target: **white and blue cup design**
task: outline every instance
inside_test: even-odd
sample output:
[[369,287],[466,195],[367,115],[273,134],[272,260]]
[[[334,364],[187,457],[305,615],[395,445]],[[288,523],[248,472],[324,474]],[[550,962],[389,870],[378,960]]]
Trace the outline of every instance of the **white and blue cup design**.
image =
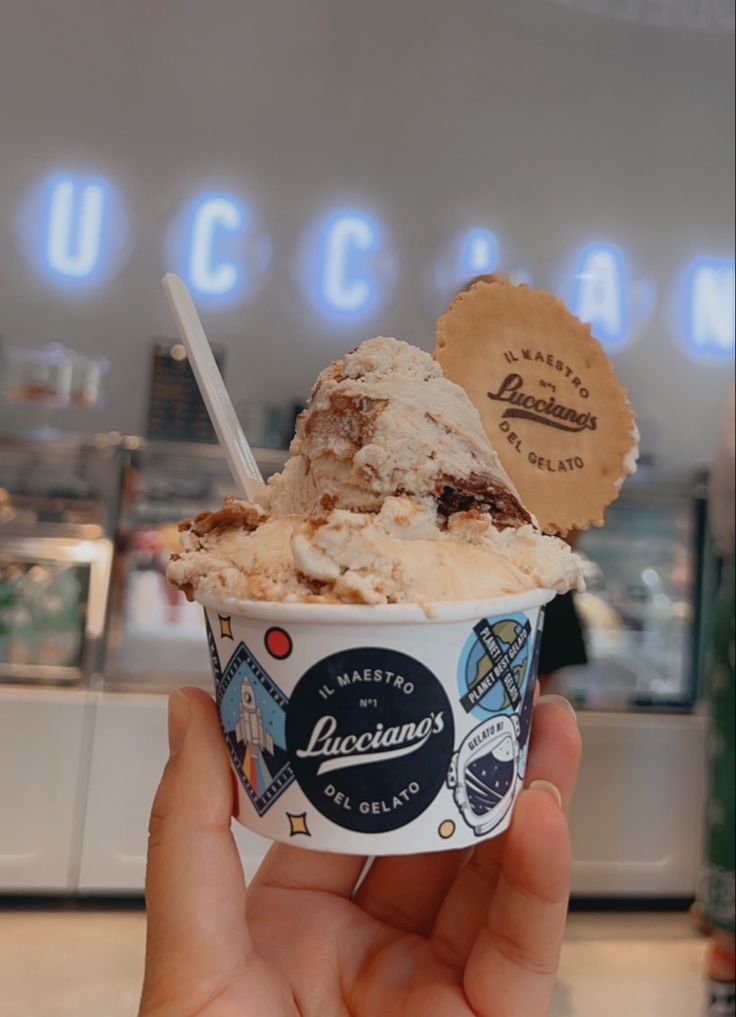
[[537,589],[518,596],[485,601],[434,605],[429,616],[417,605],[364,606],[360,605],[279,604],[203,600],[221,726],[238,780],[238,820],[263,836],[312,849],[371,855],[414,853],[468,846],[505,831],[524,779],[544,605],[554,593]]

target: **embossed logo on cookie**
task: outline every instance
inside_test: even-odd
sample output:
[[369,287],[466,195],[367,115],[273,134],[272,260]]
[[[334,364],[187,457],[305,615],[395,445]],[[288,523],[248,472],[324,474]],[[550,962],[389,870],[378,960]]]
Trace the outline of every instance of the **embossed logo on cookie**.
[[[588,429],[593,431],[597,430],[597,417],[590,412],[582,412],[557,401],[553,394],[533,394],[523,390],[524,378],[519,373],[511,373],[501,382],[497,392],[487,392],[487,399],[512,404],[501,414],[505,418],[519,418],[568,432],[580,432]],[[577,391],[587,399],[588,390],[580,387],[580,379],[575,378]]]
[[441,789],[454,744],[454,728],[451,705],[441,684],[432,672],[418,660],[393,650],[366,646],[334,654],[313,665],[301,678],[292,694],[286,720],[286,741],[293,772],[305,795],[324,816],[340,826],[357,832],[378,833],[396,829],[411,822],[429,806]]

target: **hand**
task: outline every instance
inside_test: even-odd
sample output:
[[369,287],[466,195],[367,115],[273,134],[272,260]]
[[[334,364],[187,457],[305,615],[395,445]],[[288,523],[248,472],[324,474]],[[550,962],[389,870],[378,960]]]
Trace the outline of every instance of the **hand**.
[[527,775],[531,787],[520,794],[509,831],[470,850],[376,859],[358,890],[354,890],[366,859],[309,851],[280,844],[272,846],[247,892],[237,849],[230,830],[235,784],[213,701],[202,691],[191,689],[173,693],[169,709],[170,757],[155,800],[151,817],[146,888],[148,923],[146,965],[140,1017],[449,1017],[542,1017],[547,1013],[562,943],[569,888],[570,852],[566,817],[577,774],[581,740],[571,711],[554,696],[536,704]]

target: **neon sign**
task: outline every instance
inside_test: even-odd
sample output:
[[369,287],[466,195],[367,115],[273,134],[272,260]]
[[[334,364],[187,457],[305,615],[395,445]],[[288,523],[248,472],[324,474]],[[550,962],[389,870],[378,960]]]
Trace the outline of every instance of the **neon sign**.
[[233,261],[216,258],[215,248],[219,232],[236,233],[242,230],[245,222],[245,211],[239,203],[227,196],[206,196],[196,201],[192,214],[187,277],[191,287],[198,293],[205,295],[224,295],[231,292],[238,282],[239,269]]
[[459,265],[461,278],[469,279],[477,275],[490,273],[497,267],[498,259],[498,243],[495,235],[491,230],[484,228],[475,228],[468,231],[461,239]]
[[623,254],[619,248],[611,244],[598,243],[586,246],[579,254],[575,271],[571,310],[582,321],[590,324],[593,336],[599,340],[608,352],[616,352],[627,344],[630,331],[628,297],[628,278]]
[[323,296],[327,305],[336,312],[354,313],[364,310],[369,302],[374,289],[370,279],[360,274],[354,264],[356,253],[374,251],[378,242],[378,232],[374,224],[368,217],[353,213],[337,215],[327,226],[324,243]]
[[165,264],[182,275],[198,301],[211,307],[225,309],[251,299],[262,285],[271,255],[271,240],[269,235],[258,228],[257,218],[250,207],[233,194],[222,192],[204,192],[188,203],[174,219],[167,232]]
[[[53,175],[31,192],[20,217],[22,246],[30,261],[56,284],[87,289],[106,278],[121,264],[127,229],[117,192],[102,176],[63,172]],[[387,298],[395,280],[398,261],[378,220],[361,208],[347,206],[318,218],[304,234],[299,248],[298,275],[304,296],[321,320],[345,329],[373,315]],[[203,192],[182,209],[170,227],[161,272],[170,266],[183,275],[198,299],[220,309],[251,299],[265,278],[271,254],[271,238],[258,227],[253,207],[229,192]],[[650,280],[632,279],[623,250],[610,242],[594,242],[582,248],[575,257],[568,295],[572,312],[591,325],[592,333],[614,354],[645,333],[657,304],[657,289]],[[734,356],[734,259],[699,256],[687,265],[672,290],[679,309],[675,332],[685,353],[702,362],[718,360]],[[475,276],[490,273],[499,268],[499,239],[488,226],[475,225],[450,237],[435,260],[429,258],[422,270],[434,303],[445,300]],[[532,282],[528,268],[501,268],[514,282]]]
[[53,184],[50,197],[49,220],[46,251],[49,266],[61,275],[79,278],[90,275],[98,264],[101,244],[106,186],[103,182],[89,182],[80,186],[71,179],[61,177]]
[[60,172],[50,177],[33,191],[32,200],[25,203],[19,223],[21,230],[21,241],[28,257],[52,281],[67,288],[86,288],[105,279],[120,262],[126,233],[125,222],[117,195],[107,180],[97,175],[85,175],[69,172]]
[[532,288],[534,284],[533,273],[527,268],[522,266],[509,271],[509,280],[516,285],[523,284]]
[[363,256],[378,249],[379,233],[375,221],[362,213],[351,211],[337,213],[329,217],[324,225],[318,260],[321,266],[318,295],[326,309],[335,314],[357,315],[366,311],[376,295],[375,283],[367,273]]
[[433,292],[431,302],[436,313],[440,313],[449,300],[462,288],[477,276],[491,273],[498,267],[499,259],[497,236],[487,227],[473,227],[453,236],[434,263],[429,287]]
[[299,275],[304,294],[321,318],[337,324],[355,322],[368,317],[375,312],[385,296],[394,275],[395,260],[385,253],[382,232],[377,220],[362,210],[347,208],[334,211],[314,223],[305,236],[299,259]]
[[735,347],[735,264],[733,259],[700,257],[691,262],[685,271],[683,292],[684,296],[681,318],[681,337],[688,352],[698,357],[722,359],[733,356]]

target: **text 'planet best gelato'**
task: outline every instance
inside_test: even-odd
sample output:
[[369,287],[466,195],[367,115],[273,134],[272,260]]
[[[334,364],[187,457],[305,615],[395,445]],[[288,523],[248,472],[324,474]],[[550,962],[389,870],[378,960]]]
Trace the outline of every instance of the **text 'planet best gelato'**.
[[581,563],[562,540],[542,533],[489,442],[477,410],[461,386],[449,380],[429,354],[391,337],[366,340],[355,350],[328,366],[317,379],[306,410],[300,415],[285,469],[270,480],[264,506],[228,499],[221,510],[200,515],[181,526],[182,553],[172,557],[167,577],[191,596],[268,601],[381,604],[478,600],[543,587],[561,592],[581,586]]

